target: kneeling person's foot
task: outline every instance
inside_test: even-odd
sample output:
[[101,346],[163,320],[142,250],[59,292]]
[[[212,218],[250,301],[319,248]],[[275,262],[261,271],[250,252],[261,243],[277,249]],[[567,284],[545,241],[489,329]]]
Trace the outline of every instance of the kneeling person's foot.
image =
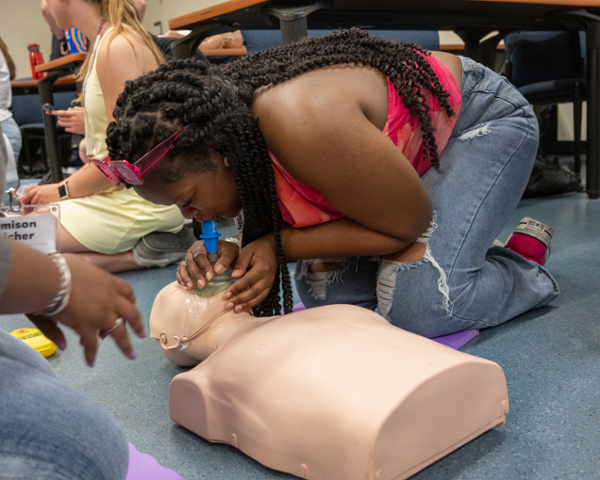
[[185,226],[177,233],[155,232],[151,233],[141,238],[132,250],[132,253],[136,264],[149,268],[154,267],[163,267],[180,261],[184,259],[187,252],[196,239],[193,234],[192,228]]
[[545,264],[551,252],[551,243],[554,229],[529,217],[525,217],[520,222],[517,228],[507,241],[505,247],[541,265]]

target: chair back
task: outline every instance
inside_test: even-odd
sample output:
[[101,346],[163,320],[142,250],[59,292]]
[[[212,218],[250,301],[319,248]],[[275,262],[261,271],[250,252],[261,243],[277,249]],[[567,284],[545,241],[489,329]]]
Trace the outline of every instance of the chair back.
[[412,42],[425,49],[435,51],[440,51],[439,31],[435,30],[428,31],[422,30],[411,31],[409,30],[373,30],[369,32],[370,36],[376,36],[391,40],[406,42]]
[[[31,124],[38,124],[43,123],[42,110],[39,94],[26,94],[24,95],[14,95],[12,98],[12,111],[15,121],[19,126]],[[76,92],[63,92],[53,93],[54,105],[57,110],[65,110],[72,106],[71,102],[76,99]]]
[[585,49],[582,49],[580,32],[576,31],[545,32],[537,31],[533,32],[520,32],[507,35],[504,40],[506,55],[506,77],[517,88],[527,85],[554,80],[558,80],[585,77]]
[[[413,42],[423,48],[430,50],[439,50],[440,46],[439,41],[439,35],[438,31],[417,31],[395,30],[369,30],[370,36],[376,36],[396,41]],[[279,46],[282,44],[281,33],[279,30],[243,30],[242,33],[246,47],[249,52],[258,51]],[[333,31],[327,30],[314,29],[307,32],[309,37],[321,37]]]

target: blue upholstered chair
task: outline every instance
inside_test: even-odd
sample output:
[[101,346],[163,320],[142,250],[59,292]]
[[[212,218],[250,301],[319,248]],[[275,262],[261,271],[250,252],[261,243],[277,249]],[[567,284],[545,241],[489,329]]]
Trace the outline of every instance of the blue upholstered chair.
[[576,173],[580,173],[581,117],[581,105],[587,94],[587,84],[585,72],[585,33],[576,31],[548,32],[521,32],[510,34],[504,39],[506,52],[506,77],[532,105],[548,105],[569,102],[573,102],[574,130],[574,168]]
[[[416,31],[394,30],[373,30],[369,32],[371,36],[379,36],[387,39],[401,41],[413,42],[426,49],[431,50],[439,50],[440,47],[438,31]],[[281,33],[279,30],[243,30],[242,33],[246,47],[249,52],[262,50],[275,47],[282,44]],[[332,31],[330,30],[308,30],[308,37],[321,37]]]

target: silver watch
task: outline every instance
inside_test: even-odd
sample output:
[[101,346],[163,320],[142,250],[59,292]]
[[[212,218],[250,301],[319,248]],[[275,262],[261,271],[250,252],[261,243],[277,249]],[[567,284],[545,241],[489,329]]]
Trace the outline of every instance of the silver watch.
[[58,190],[59,196],[61,200],[70,199],[69,194],[67,186],[67,182],[65,181],[58,186]]

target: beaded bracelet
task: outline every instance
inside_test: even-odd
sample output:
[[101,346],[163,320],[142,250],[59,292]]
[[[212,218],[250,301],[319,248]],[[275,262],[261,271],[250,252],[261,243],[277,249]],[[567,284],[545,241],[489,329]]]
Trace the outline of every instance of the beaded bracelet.
[[59,254],[52,254],[50,257],[56,265],[59,271],[60,277],[60,286],[59,290],[54,298],[48,306],[41,310],[32,314],[33,315],[53,316],[59,313],[68,305],[71,292],[71,273],[65,258]]

